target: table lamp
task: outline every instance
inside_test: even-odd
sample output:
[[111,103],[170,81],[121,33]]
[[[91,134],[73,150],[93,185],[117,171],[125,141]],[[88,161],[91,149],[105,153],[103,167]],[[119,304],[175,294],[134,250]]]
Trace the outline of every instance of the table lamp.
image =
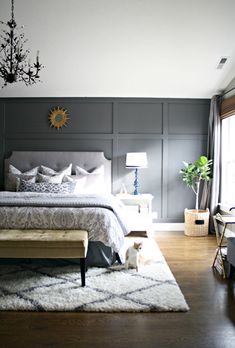
[[148,165],[147,156],[146,152],[132,152],[126,154],[126,168],[129,169],[135,169],[135,173],[134,188],[135,188],[133,193],[134,195],[138,195],[139,193],[139,187],[138,170],[142,168],[147,168]]

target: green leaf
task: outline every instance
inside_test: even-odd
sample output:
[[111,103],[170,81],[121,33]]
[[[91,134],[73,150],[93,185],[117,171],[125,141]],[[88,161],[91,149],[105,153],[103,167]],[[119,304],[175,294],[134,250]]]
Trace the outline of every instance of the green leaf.
[[201,165],[205,165],[208,164],[208,160],[207,157],[203,156],[200,156],[199,163],[200,161]]

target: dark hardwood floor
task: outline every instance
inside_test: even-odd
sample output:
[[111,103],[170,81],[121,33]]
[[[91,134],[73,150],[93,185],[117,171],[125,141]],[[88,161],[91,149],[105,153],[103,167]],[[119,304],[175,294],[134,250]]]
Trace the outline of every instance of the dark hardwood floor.
[[214,236],[194,238],[184,236],[182,232],[157,232],[155,238],[180,286],[190,307],[190,311],[186,313],[140,313],[136,314],[130,313],[111,314],[87,313],[57,313],[13,312],[0,312],[0,348],[32,347],[36,348],[49,347],[63,348],[68,347],[109,347],[148,348],[152,347],[167,348],[230,348],[235,347],[235,280],[224,280],[217,274],[213,273],[211,267],[216,245]]

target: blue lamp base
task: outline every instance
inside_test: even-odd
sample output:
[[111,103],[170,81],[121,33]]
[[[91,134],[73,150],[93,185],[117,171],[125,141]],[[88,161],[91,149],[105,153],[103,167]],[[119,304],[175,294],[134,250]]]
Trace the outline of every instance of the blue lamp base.
[[135,173],[134,188],[135,188],[133,194],[135,195],[137,195],[141,194],[139,192],[139,187],[138,172],[138,168],[135,169]]

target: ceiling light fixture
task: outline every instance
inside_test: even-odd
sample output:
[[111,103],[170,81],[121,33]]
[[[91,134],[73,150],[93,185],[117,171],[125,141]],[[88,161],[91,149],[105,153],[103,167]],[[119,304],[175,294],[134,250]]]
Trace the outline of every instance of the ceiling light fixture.
[[0,21],[0,23],[6,26],[7,28],[2,30],[2,34],[0,34],[0,38],[2,42],[0,44],[0,76],[4,81],[3,87],[9,84],[16,82],[23,81],[27,86],[35,83],[39,81],[39,72],[43,67],[39,62],[39,51],[37,51],[36,62],[32,64],[28,57],[29,53],[29,49],[24,51],[23,46],[27,41],[24,35],[21,31],[24,26],[18,27],[14,16],[14,0],[11,0],[11,19],[6,23]]

